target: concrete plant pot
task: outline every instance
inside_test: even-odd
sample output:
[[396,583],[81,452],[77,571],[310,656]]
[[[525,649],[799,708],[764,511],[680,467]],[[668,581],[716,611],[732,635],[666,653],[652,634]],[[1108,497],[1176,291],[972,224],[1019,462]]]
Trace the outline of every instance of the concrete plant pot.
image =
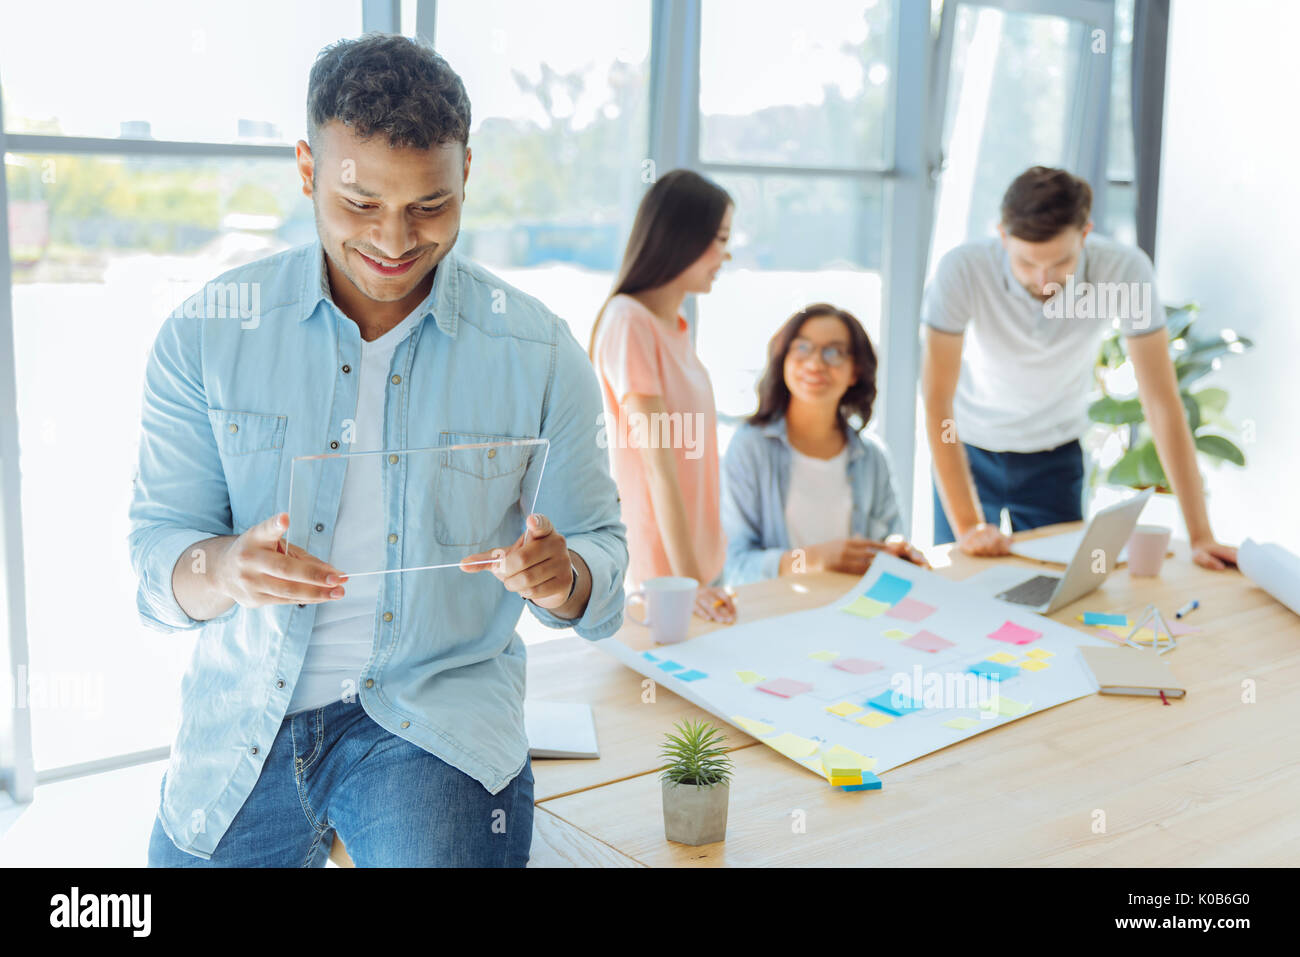
[[729,797],[729,784],[725,783],[707,787],[689,784],[682,785],[662,780],[662,800],[665,834],[667,840],[696,846],[725,840]]

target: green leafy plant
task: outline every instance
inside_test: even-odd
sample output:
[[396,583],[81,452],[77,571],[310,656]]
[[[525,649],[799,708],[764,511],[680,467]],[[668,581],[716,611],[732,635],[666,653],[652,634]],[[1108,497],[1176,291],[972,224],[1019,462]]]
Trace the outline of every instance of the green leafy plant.
[[[1239,429],[1223,415],[1229,394],[1221,388],[1205,388],[1193,393],[1192,386],[1210,372],[1218,369],[1224,357],[1240,354],[1253,347],[1253,342],[1227,329],[1204,337],[1192,328],[1200,313],[1195,303],[1165,307],[1171,356],[1189,426],[1198,451],[1213,461],[1225,460],[1244,467],[1244,453],[1227,435],[1238,435]],[[1138,397],[1115,397],[1106,392],[1105,375],[1127,362],[1118,329],[1104,340],[1094,372],[1103,395],[1087,410],[1091,421],[1115,428],[1121,435],[1125,454],[1107,471],[1106,482],[1136,488],[1154,487],[1159,491],[1169,491],[1169,482],[1161,464]]]
[[661,756],[667,763],[662,769],[661,779],[680,785],[712,786],[729,783],[733,766],[722,745],[723,737],[720,730],[707,721],[688,721],[674,724],[678,734],[666,733]]

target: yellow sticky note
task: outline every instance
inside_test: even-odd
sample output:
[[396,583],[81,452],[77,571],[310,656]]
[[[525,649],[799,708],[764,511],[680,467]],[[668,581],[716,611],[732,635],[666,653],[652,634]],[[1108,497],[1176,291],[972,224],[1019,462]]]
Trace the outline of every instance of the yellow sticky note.
[[1039,648],[1033,648],[1026,653],[1028,657],[1040,659],[1044,660],[1049,659],[1055,656],[1052,652]]
[[1035,658],[1031,658],[1022,662],[1020,666],[1023,670],[1036,671],[1045,670],[1051,666],[1048,662]]
[[802,759],[799,762],[824,778],[828,778],[828,776],[822,758],[818,756]]
[[860,596],[848,605],[844,606],[841,610],[864,618],[875,618],[887,611],[892,606],[865,596]]
[[819,661],[828,662],[833,660],[839,656],[839,653],[835,651],[828,651],[824,650],[811,653],[808,657]]
[[764,680],[765,677],[754,671],[743,670],[736,672],[737,677],[742,683],[751,684]]
[[855,719],[856,723],[873,728],[878,728],[890,723],[895,719],[891,716],[877,711],[872,711],[863,717]]
[[883,632],[883,637],[895,641],[903,641],[912,636],[911,633],[906,632],[899,629],[891,629]]
[[1133,636],[1133,640],[1140,643],[1149,644],[1153,642],[1155,638],[1155,634],[1152,628],[1145,627],[1138,630]]
[[959,730],[966,730],[978,724],[976,719],[965,717],[959,717],[943,722],[945,726]]
[[[1028,710],[1028,705],[1000,695],[997,700],[997,713],[1003,717],[1013,717],[1022,714]],[[981,702],[981,708],[987,711],[992,711],[992,701]]]
[[986,660],[999,663],[1010,664],[1016,660],[1015,656],[1007,652],[997,652],[997,653],[987,656]]
[[764,739],[763,742],[781,753],[796,760],[810,756],[816,753],[819,747],[817,742],[791,733],[785,732],[774,737]]
[[824,709],[839,716],[849,716],[860,712],[864,709],[849,702],[843,701]]
[[824,762],[832,767],[840,768],[851,767],[866,770],[873,770],[877,762],[876,758],[866,756],[840,745],[835,745],[823,752],[822,757]]
[[759,736],[771,733],[776,729],[772,726],[756,720],[741,716],[732,716],[731,720],[752,735]]

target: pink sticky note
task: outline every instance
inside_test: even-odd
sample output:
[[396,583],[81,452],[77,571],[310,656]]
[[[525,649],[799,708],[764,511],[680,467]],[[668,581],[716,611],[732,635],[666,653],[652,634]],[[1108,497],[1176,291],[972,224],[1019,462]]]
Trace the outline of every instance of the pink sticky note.
[[1198,632],[1199,628],[1187,625],[1177,620],[1168,623],[1170,635],[1175,637],[1186,634],[1190,634]]
[[903,598],[886,613],[888,617],[915,622],[920,621],[936,611],[936,607],[911,598]]
[[953,642],[947,640],[929,631],[923,629],[901,643],[902,645],[933,653],[954,646]]
[[812,685],[808,683],[786,678],[777,678],[755,685],[760,690],[784,698],[788,698],[812,690]]
[[987,636],[991,639],[1019,645],[1027,644],[1041,637],[1041,633],[1024,627],[1007,620],[1002,626]]
[[832,663],[834,668],[857,674],[867,673],[884,667],[883,663],[857,658],[850,657],[838,659]]

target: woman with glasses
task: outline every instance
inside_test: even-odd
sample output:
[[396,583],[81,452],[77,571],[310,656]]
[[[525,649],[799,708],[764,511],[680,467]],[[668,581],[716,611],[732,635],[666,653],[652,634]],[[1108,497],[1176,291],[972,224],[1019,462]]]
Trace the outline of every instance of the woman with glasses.
[[634,586],[652,578],[671,576],[694,578],[699,584],[694,611],[700,617],[728,623],[735,621],[734,601],[720,586],[726,555],[719,511],[720,484],[715,405],[710,375],[697,355],[681,308],[686,294],[706,294],[726,259],[733,207],[729,194],[706,178],[688,170],[675,170],[662,176],[646,193],[639,206],[613,291],[598,315],[589,348],[602,388],[605,410],[605,432],[627,532],[629,557],[628,584]]
[[881,550],[924,566],[923,555],[901,538],[901,522],[885,451],[875,440],[858,433],[868,423],[876,393],[876,356],[864,329],[853,315],[826,303],[810,305],[792,316],[769,342],[767,368],[758,386],[759,409],[731,440],[725,459],[723,482],[723,522],[728,542],[725,578],[730,585],[795,573],[828,570],[861,575]]

